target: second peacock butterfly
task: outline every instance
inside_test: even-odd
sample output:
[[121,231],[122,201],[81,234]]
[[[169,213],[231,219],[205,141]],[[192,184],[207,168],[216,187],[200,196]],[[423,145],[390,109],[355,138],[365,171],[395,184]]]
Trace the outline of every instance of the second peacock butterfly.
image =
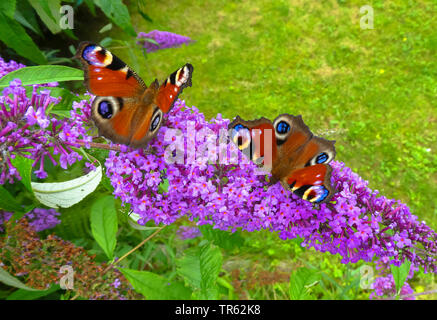
[[229,125],[232,140],[243,153],[247,154],[252,161],[267,168],[271,172],[272,178],[271,183],[280,182],[284,188],[291,191],[302,199],[315,203],[328,202],[335,192],[331,184],[331,175],[332,169],[328,162],[333,160],[336,154],[334,146],[335,141],[327,140],[313,135],[309,128],[304,123],[301,116],[295,116],[287,114],[281,114],[273,122],[265,118],[251,121],[246,121],[238,117]]

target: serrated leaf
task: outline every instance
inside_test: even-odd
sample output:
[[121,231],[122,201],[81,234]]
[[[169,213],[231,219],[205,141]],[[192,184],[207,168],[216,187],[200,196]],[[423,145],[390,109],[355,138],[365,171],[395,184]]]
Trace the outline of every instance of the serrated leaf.
[[99,245],[103,250],[109,259],[113,260],[113,253],[115,249],[116,245],[116,235],[118,227],[117,214],[115,207],[115,201],[113,196],[104,196],[96,201],[91,208],[90,222],[91,220],[91,230],[94,238]]
[[92,171],[85,175],[78,178],[62,182],[48,183],[41,183],[31,182],[31,186],[36,198],[45,205],[52,208],[56,208],[60,207],[67,208],[79,202],[96,189],[102,178],[102,169],[99,165],[96,170]]
[[26,290],[31,291],[42,291],[40,290],[28,287],[19,280],[10,274],[5,270],[2,268],[0,268],[0,282],[1,282],[9,286],[10,286]]
[[200,248],[193,248],[185,250],[183,256],[176,261],[177,269],[178,274],[182,276],[189,285],[195,289],[200,290],[201,286],[200,260]]
[[28,190],[33,193],[31,185],[31,176],[33,159],[32,161],[31,159],[18,155],[13,159],[11,159],[11,162],[13,166],[17,169],[22,179],[21,181],[26,188]]
[[19,289],[11,294],[5,299],[8,300],[35,300],[42,297],[46,296],[60,289],[60,285],[52,285],[49,289],[45,290],[37,291],[30,291],[23,289]]
[[320,275],[317,270],[305,268],[298,268],[295,272],[293,272],[290,278],[290,288],[289,292],[290,296],[290,299],[295,300],[304,300],[309,298],[308,290],[307,288],[312,285],[316,282],[320,280]]
[[136,291],[140,292],[147,300],[189,300],[191,295],[191,290],[188,288],[181,282],[171,280],[170,282],[163,277],[154,273],[146,271],[139,271],[130,269],[118,268],[132,285]]
[[222,256],[219,248],[206,241],[204,244],[195,249],[187,250],[184,256],[177,261],[177,271],[186,281],[186,282],[196,290],[196,297],[199,299],[218,299],[218,291],[216,283],[218,276],[222,266]]
[[4,13],[0,12],[0,40],[4,43],[9,47],[13,49],[20,55],[36,63],[41,64],[46,63],[46,59],[43,54],[37,46],[33,41],[27,34],[24,28],[14,19],[8,17]]
[[43,65],[39,66],[32,66],[19,69],[11,72],[6,75],[0,79],[0,88],[9,86],[9,82],[17,78],[21,80],[23,85],[41,84],[53,82],[58,82],[76,80],[83,80],[83,71],[79,69],[74,68],[65,66],[49,65]]
[[392,273],[396,288],[396,292],[398,296],[408,276],[410,270],[411,264],[410,260],[406,260],[402,265],[398,267],[392,264],[390,265],[391,273]]
[[241,247],[244,243],[244,239],[238,231],[233,233],[229,231],[224,231],[219,229],[215,229],[209,225],[198,226],[204,237],[220,247],[226,250],[231,250],[237,247]]
[[222,266],[222,256],[219,248],[208,243],[200,247],[200,272],[202,277],[201,280],[201,290],[200,299],[218,299],[218,290],[216,285],[216,281]]

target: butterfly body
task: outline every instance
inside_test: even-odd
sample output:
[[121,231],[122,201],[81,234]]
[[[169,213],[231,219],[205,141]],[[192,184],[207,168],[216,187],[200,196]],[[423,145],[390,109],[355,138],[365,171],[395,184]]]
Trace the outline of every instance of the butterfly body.
[[289,190],[304,199],[314,203],[328,202],[334,193],[330,180],[332,168],[327,164],[335,157],[334,141],[329,141],[313,135],[300,116],[294,116],[283,113],[272,122],[265,118],[252,121],[245,121],[238,117],[229,125],[232,138],[241,151],[249,155],[250,159],[256,163],[264,165],[271,173],[273,183],[280,182],[284,188]]
[[162,123],[163,115],[169,112],[179,95],[185,87],[190,86],[193,69],[192,65],[188,63],[173,73],[160,85],[156,79],[148,88],[141,78],[121,60],[106,49],[98,45],[88,42],[82,42],[79,46],[75,57],[81,62],[85,77],[85,87],[97,97],[93,100],[91,116],[99,131],[99,135],[106,137],[115,143],[121,143],[136,148],[145,147],[156,134]]

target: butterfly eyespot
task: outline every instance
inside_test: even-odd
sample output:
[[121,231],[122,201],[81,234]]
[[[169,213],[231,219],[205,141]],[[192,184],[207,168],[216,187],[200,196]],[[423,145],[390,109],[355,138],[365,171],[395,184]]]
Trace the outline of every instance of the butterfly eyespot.
[[241,124],[237,124],[233,129],[238,132],[240,130],[244,128],[246,128]]
[[249,144],[251,139],[250,138],[250,130],[241,124],[237,124],[233,129],[232,135],[232,139],[239,149],[242,150],[246,148]]
[[285,134],[289,132],[290,130],[290,125],[286,122],[284,121],[280,121],[277,125],[276,127],[276,131],[280,134]]
[[319,164],[323,163],[327,161],[329,157],[326,153],[323,152],[321,153],[316,157],[316,161],[314,161],[318,164]]
[[110,119],[113,115],[113,109],[112,104],[108,101],[104,100],[98,103],[98,111],[99,115],[103,117],[105,119]]
[[159,125],[160,124],[162,115],[161,112],[157,112],[156,115],[153,116],[150,127],[150,131],[155,131],[156,129]]

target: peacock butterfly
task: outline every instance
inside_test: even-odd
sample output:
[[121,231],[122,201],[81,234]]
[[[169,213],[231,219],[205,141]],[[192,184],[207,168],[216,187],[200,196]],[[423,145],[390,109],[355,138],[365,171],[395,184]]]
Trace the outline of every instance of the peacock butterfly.
[[242,152],[246,154],[252,161],[267,168],[271,172],[272,178],[271,183],[280,182],[284,188],[289,190],[303,199],[315,203],[328,202],[335,192],[330,180],[332,168],[329,164],[335,157],[334,141],[327,140],[313,135],[309,128],[304,123],[301,116],[295,116],[287,114],[281,114],[273,122],[265,118],[251,121],[245,121],[238,117],[229,125],[232,140]]
[[86,88],[96,96],[92,104],[92,118],[98,129],[100,134],[115,143],[121,143],[136,148],[145,147],[150,140],[155,136],[162,123],[164,114],[169,112],[177,98],[184,88],[191,85],[193,66],[188,63],[174,72],[161,84],[156,80],[147,87],[139,76],[121,60],[102,46],[88,42],[81,42],[74,57],[81,62],[84,71]]

